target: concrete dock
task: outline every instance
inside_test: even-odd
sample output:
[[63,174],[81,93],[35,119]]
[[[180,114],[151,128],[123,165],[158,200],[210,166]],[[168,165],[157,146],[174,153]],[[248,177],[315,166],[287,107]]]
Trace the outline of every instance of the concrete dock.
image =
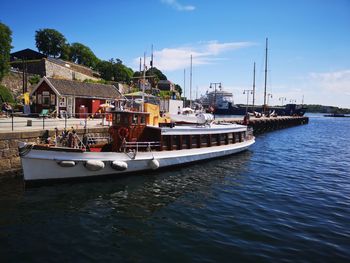
[[308,124],[310,118],[303,116],[279,116],[277,117],[262,117],[258,118],[252,117],[246,123],[243,119],[243,117],[239,118],[216,118],[216,122],[220,123],[223,122],[243,124],[253,128],[255,135],[270,131],[286,128],[294,126]]

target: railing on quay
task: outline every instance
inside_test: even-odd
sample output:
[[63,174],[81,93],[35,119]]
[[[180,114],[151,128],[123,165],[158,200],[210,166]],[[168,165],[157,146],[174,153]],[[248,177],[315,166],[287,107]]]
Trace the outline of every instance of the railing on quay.
[[91,113],[81,113],[69,116],[68,114],[58,117],[52,117],[49,115],[44,116],[36,115],[26,115],[19,113],[10,113],[5,116],[0,117],[0,131],[8,131],[31,130],[43,130],[51,128],[62,128],[66,129],[72,127],[76,128],[80,128],[105,127],[111,126],[112,121],[110,113],[99,113],[98,115]]

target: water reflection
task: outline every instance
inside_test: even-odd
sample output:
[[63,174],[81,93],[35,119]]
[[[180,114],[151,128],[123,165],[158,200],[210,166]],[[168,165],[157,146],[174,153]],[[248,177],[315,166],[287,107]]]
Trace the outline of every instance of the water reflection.
[[211,192],[210,189],[213,184],[222,184],[226,177],[231,177],[226,183],[233,184],[237,183],[238,177],[242,170],[246,169],[246,163],[251,159],[251,152],[247,151],[242,153],[218,159],[187,165],[181,168],[172,168],[167,171],[162,171],[141,175],[110,179],[97,182],[73,183],[66,183],[49,186],[44,186],[36,188],[31,188],[24,190],[22,179],[11,179],[1,185],[1,189],[0,202],[10,201],[8,206],[1,205],[0,212],[7,214],[6,209],[13,209],[16,207],[25,207],[24,211],[28,211],[32,210],[50,213],[60,211],[78,211],[83,213],[96,214],[103,214],[108,213],[137,218],[147,217],[157,210],[167,205],[187,193],[194,193],[203,197],[210,196]]

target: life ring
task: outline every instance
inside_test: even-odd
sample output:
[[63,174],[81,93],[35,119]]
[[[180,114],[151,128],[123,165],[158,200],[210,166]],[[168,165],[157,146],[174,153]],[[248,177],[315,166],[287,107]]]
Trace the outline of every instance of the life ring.
[[118,129],[118,135],[121,139],[124,138],[128,137],[129,133],[129,129],[125,127],[122,127]]

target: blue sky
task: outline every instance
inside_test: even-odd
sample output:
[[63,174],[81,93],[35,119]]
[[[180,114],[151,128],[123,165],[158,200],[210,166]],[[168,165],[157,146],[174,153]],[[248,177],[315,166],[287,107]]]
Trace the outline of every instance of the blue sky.
[[252,88],[253,65],[256,61],[256,81],[257,103],[263,103],[265,37],[269,37],[269,67],[267,92],[273,94],[268,103],[275,105],[281,104],[280,97],[286,97],[288,102],[295,99],[300,104],[304,95],[304,103],[330,105],[350,108],[350,0],[240,0],[150,0],[60,1],[37,1],[3,0],[0,7],[0,21],[8,25],[13,33],[13,51],[28,48],[36,49],[34,39],[35,31],[44,28],[53,28],[61,32],[70,43],[79,42],[89,46],[100,59],[120,58],[127,66],[137,70],[139,57],[143,57],[144,52],[150,57],[152,43],[154,47],[154,65],[163,71],[171,81],[184,86],[184,69],[186,69],[186,95],[190,98],[189,89],[190,54],[193,58],[192,99],[198,95],[207,92],[210,82],[221,82],[225,90],[233,91],[235,103],[243,103],[247,100],[242,90]]

